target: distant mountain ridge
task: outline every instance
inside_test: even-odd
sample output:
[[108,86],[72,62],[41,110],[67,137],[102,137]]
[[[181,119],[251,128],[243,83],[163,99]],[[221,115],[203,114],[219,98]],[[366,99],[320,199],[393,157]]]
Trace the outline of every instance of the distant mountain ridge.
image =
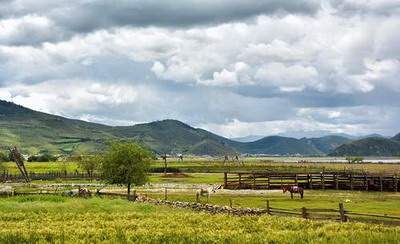
[[304,138],[300,139],[278,136],[270,136],[251,142],[239,142],[222,137],[200,128],[195,128],[176,120],[166,120],[130,126],[110,126],[71,119],[35,111],[12,103],[0,100],[0,149],[4,150],[11,145],[17,145],[26,153],[33,154],[41,152],[47,152],[65,154],[80,154],[96,152],[104,149],[107,141],[114,140],[132,140],[140,143],[157,153],[179,153],[199,155],[212,155],[210,156],[241,153],[277,155],[324,155],[331,152],[342,143],[350,143],[348,138],[337,136],[329,136],[318,138]]
[[392,138],[393,140],[398,141],[400,142],[400,133],[398,134]]
[[265,137],[266,136],[256,135],[247,135],[249,136],[239,137],[231,138],[229,139],[235,141],[240,142],[251,142],[259,140]]
[[397,137],[392,138],[392,139],[380,137],[369,137],[362,139],[353,141],[342,145],[338,147],[331,153],[328,155],[335,156],[400,156],[400,141],[396,141]]

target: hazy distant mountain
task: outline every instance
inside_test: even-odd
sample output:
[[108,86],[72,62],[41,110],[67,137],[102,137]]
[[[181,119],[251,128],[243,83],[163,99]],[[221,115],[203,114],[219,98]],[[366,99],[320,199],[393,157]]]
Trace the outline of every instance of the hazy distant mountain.
[[263,138],[265,136],[259,135],[248,135],[248,136],[232,138],[230,138],[231,140],[239,142],[252,142]]
[[392,138],[393,140],[400,141],[400,133],[398,134]]
[[364,135],[357,134],[351,135],[353,134],[341,133],[333,133],[329,131],[314,131],[308,132],[300,131],[297,131],[293,132],[279,133],[278,136],[288,137],[299,138],[297,139],[306,138],[317,138],[333,136],[343,137],[348,139],[355,140],[371,137],[386,137],[384,136],[376,133]]
[[351,141],[350,139],[345,137],[332,135],[330,136],[326,136],[318,138],[303,138],[300,140],[314,147],[321,152],[325,154],[327,154],[331,152],[338,147],[343,144]]
[[363,135],[365,136],[360,136],[356,139],[362,139],[375,137],[384,138],[388,138],[384,136],[376,133],[372,133],[374,134]]
[[353,141],[342,145],[335,149],[330,155],[335,156],[393,156],[400,155],[400,142],[395,140],[381,137],[369,137],[362,139]]
[[300,140],[294,138],[275,136],[269,136],[253,142],[237,144],[233,146],[242,152],[254,154],[284,155],[294,155],[298,154],[303,155],[320,155],[323,153],[312,146],[307,144],[307,143]]

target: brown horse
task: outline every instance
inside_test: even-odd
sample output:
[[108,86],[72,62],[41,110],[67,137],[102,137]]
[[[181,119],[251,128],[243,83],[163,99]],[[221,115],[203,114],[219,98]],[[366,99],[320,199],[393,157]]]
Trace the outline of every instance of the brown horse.
[[293,186],[287,185],[282,187],[283,193],[287,193],[285,192],[289,191],[291,195],[291,199],[293,199],[293,193],[297,193],[300,194],[301,198],[302,199],[303,199],[304,191],[305,190],[301,187],[297,186]]

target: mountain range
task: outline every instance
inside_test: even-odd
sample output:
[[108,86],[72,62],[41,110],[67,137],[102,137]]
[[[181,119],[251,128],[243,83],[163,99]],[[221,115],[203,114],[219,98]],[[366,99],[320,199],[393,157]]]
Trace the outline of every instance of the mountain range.
[[376,137],[371,137],[353,141],[341,145],[329,154],[331,156],[375,156],[400,156],[400,134],[392,138]]
[[[362,139],[360,143],[345,137],[332,135],[316,138],[303,138],[299,139],[280,136],[268,136],[255,141],[243,142],[228,139],[199,128],[195,128],[176,120],[164,120],[130,126],[111,126],[71,119],[35,111],[12,103],[0,100],[0,149],[4,150],[11,145],[15,145],[21,148],[26,154],[34,154],[48,152],[56,154],[78,154],[91,153],[103,150],[108,140],[131,140],[142,144],[159,154],[166,153],[171,154],[178,153],[200,155],[211,155],[211,156],[241,153],[275,155],[346,155],[350,153],[357,156],[359,152],[368,153],[358,149],[365,145],[364,141],[370,141],[370,138]],[[388,153],[397,154],[400,150],[397,151],[397,142],[399,145],[400,134],[392,139],[381,138],[374,141],[385,148],[390,145],[391,150],[384,150],[380,148],[378,152],[384,154]],[[371,146],[367,142],[366,146]]]

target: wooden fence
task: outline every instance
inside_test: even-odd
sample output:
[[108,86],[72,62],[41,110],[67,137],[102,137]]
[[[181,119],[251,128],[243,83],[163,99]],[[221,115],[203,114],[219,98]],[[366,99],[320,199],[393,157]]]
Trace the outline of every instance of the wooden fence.
[[295,209],[275,208],[270,206],[270,202],[267,200],[266,212],[270,215],[286,216],[290,216],[299,217],[306,219],[321,220],[332,220],[344,222],[352,221],[357,222],[365,222],[380,223],[396,225],[400,225],[400,216],[395,216],[378,214],[362,213],[346,210],[343,203],[339,203],[338,209],[311,208],[304,207],[299,209]]
[[272,172],[264,173],[239,173],[224,172],[224,189],[281,189],[283,185],[296,185],[304,188],[305,189],[327,189],[346,190],[369,191],[387,191],[398,192],[400,189],[399,183],[400,177],[397,175],[385,175],[336,172],[306,173],[276,173]]
[[[45,180],[66,179],[72,180],[77,179],[100,179],[100,175],[96,174],[95,174],[91,176],[89,174],[85,173],[81,173],[77,172],[72,173],[60,172],[36,173],[29,173],[29,178],[32,180]],[[24,177],[20,174],[12,174],[7,171],[3,171],[0,175],[0,182],[13,181],[20,181],[24,180]]]

